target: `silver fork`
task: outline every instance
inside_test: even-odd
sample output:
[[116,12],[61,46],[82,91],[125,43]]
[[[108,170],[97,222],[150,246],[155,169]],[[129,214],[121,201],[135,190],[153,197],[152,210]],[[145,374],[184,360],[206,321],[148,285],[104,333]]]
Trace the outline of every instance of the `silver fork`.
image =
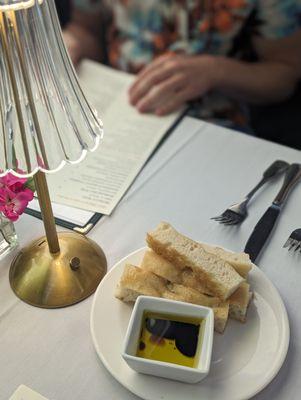
[[301,254],[301,229],[297,229],[293,231],[290,236],[286,242],[283,247],[286,248],[288,247],[288,250],[291,251],[296,251],[294,252],[300,251]]
[[234,225],[242,223],[248,215],[247,206],[251,199],[258,190],[267,182],[273,178],[285,172],[289,165],[286,161],[278,160],[273,162],[263,174],[263,176],[259,183],[248,193],[242,201],[231,206],[227,209],[220,215],[216,217],[210,218],[212,219],[226,225]]

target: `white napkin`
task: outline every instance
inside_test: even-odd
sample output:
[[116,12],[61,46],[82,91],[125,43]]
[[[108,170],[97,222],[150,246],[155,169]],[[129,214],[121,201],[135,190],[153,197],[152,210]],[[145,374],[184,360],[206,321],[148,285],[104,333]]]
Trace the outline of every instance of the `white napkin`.
[[18,387],[18,388],[13,394],[10,398],[9,400],[47,400],[45,397],[36,392],[24,385],[22,385]]

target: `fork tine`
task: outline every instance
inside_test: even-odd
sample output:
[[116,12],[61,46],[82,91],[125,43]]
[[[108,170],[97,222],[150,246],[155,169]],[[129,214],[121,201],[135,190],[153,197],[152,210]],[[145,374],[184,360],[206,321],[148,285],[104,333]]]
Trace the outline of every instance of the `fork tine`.
[[234,224],[240,221],[240,217],[237,215],[231,214],[229,215],[228,216],[228,221],[224,222],[226,223],[229,224],[227,223],[231,224],[234,223]]
[[298,251],[301,247],[301,243],[300,240],[294,249],[294,252]]
[[229,217],[224,217],[223,219],[219,220],[219,223],[222,224],[226,224],[232,221],[233,220]]
[[230,219],[222,224],[226,225],[235,225],[240,223],[241,222],[239,218],[233,218],[231,219]]
[[288,247],[288,251],[292,251],[301,253],[301,229],[295,229],[291,234],[284,245],[284,247]]
[[235,217],[236,223],[240,223],[244,221],[244,217],[240,215],[238,215]]
[[225,222],[224,225],[231,226],[231,225],[235,225],[239,223],[239,220],[234,219],[232,220],[228,221],[230,222]]
[[224,218],[224,214],[221,215],[216,217],[212,217],[211,220],[219,221]]
[[241,214],[237,212],[230,208],[230,209],[225,210],[221,215],[211,218],[211,219],[216,221],[220,223],[220,224],[229,225],[235,225],[240,223],[245,219],[246,215]]
[[221,218],[223,218],[224,214],[225,213],[220,214],[220,215],[210,218],[212,220],[217,220]]
[[291,243],[289,247],[289,251],[290,251],[297,245],[297,241],[292,239]]
[[231,220],[232,218],[233,224],[240,224],[245,219],[244,216],[243,216],[239,214],[233,214]]
[[289,247],[292,241],[293,240],[289,237],[285,243],[283,247],[284,248],[285,248]]
[[295,245],[296,247],[299,243],[299,240],[295,239],[294,240]]
[[223,221],[223,220],[228,219],[228,217],[226,213],[225,213],[220,216],[214,219],[218,222]]

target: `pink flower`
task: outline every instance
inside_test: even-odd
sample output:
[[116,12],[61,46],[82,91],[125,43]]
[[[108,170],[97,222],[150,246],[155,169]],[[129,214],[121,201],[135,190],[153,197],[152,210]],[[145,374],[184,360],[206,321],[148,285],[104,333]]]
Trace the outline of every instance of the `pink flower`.
[[3,177],[0,178],[0,188],[7,188],[12,191],[12,192],[17,193],[23,190],[25,183],[26,185],[27,179],[25,178],[19,178],[10,173],[9,173]]
[[25,189],[17,193],[15,193],[11,190],[6,187],[2,187],[0,190],[0,211],[9,219],[14,222],[17,221],[20,215],[23,214],[28,204],[33,198],[33,192],[29,189]]

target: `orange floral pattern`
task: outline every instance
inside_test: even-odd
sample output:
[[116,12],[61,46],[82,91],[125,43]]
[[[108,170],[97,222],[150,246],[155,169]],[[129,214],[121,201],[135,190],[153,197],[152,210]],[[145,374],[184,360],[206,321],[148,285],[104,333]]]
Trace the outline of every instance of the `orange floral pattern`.
[[200,31],[205,32],[210,29],[215,30],[222,33],[229,32],[233,27],[236,21],[241,21],[241,16],[236,12],[240,10],[248,7],[247,1],[243,0],[213,0],[208,2],[207,6],[209,10],[208,14],[209,16],[205,17],[200,26]]
[[256,31],[264,36],[273,37],[280,37],[291,33],[297,26],[296,17],[298,12],[297,7],[301,5],[301,0],[73,0],[77,5],[94,11],[101,3],[105,3],[110,8],[112,15],[112,23],[110,27],[108,38],[110,63],[115,67],[135,72],[151,61],[155,57],[167,51],[180,52],[191,54],[200,54],[206,52],[225,55],[230,53],[234,42],[239,34],[243,29],[251,14],[256,13],[261,23]]

